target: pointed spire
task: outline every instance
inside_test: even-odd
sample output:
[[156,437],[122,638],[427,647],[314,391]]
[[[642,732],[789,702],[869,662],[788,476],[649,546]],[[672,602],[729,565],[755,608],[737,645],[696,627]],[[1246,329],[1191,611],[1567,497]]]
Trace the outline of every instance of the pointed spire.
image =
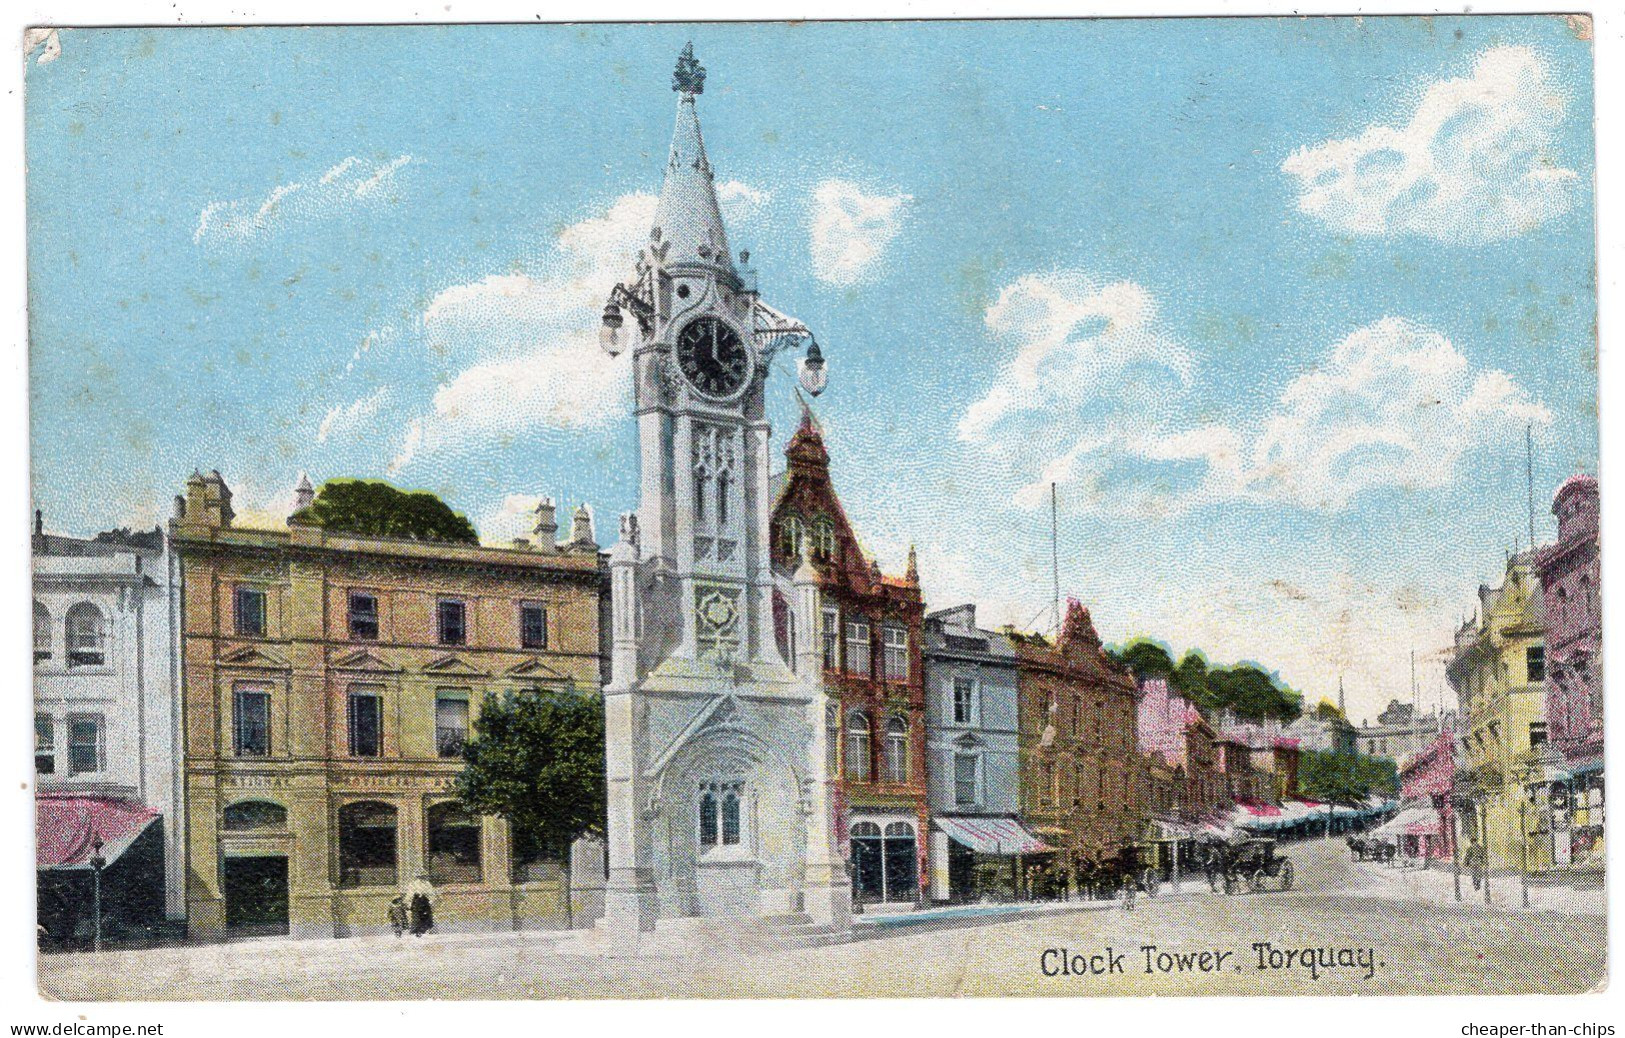
[[734,267],[715,191],[712,168],[707,157],[696,110],[695,96],[703,91],[705,69],[695,61],[690,44],[679,58],[673,77],[673,88],[679,95],[675,128],[662,191],[651,236],[657,249],[663,249],[663,262],[666,266],[701,265],[734,275]]
[[315,497],[315,491],[308,478],[308,474],[302,472],[295,490],[295,511],[300,511],[313,505]]
[[915,545],[911,544],[908,551],[905,578],[907,582],[913,585],[919,585],[919,574],[918,570],[916,549]]

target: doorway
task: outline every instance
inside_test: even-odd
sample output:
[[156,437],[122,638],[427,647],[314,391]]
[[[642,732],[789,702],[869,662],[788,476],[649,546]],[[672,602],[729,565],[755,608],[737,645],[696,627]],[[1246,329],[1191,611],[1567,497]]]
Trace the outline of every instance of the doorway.
[[227,857],[224,861],[224,893],[227,929],[239,935],[282,934],[288,933],[288,859],[284,856],[263,856],[259,857]]

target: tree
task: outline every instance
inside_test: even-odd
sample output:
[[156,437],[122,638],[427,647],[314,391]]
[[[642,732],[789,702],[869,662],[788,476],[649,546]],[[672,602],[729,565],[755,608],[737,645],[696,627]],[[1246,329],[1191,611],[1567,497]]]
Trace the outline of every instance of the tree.
[[328,530],[362,535],[413,540],[478,544],[477,532],[465,516],[455,512],[434,494],[423,491],[403,491],[383,481],[371,480],[335,479],[324,483],[311,506],[295,514],[299,520],[317,524]]
[[1393,760],[1350,754],[1340,754],[1323,751],[1302,751],[1299,762],[1299,789],[1306,798],[1334,804],[1352,804],[1373,795],[1392,796],[1398,789],[1397,771]]
[[1112,658],[1129,669],[1136,678],[1152,678],[1170,675],[1174,669],[1173,661],[1166,647],[1159,642],[1148,638],[1133,639],[1123,647],[1108,653]]
[[1208,664],[1205,656],[1199,650],[1189,650],[1182,658],[1172,674],[1171,683],[1173,688],[1188,699],[1202,706],[1208,706]]
[[453,787],[459,801],[473,812],[503,816],[514,830],[515,836],[563,860],[566,910],[573,927],[569,846],[578,838],[606,833],[607,808],[604,711],[599,698],[569,689],[510,692],[485,702],[473,722],[473,734],[464,747],[465,767]]
[[1321,720],[1346,720],[1343,711],[1329,699],[1322,697],[1315,708],[1315,717]]

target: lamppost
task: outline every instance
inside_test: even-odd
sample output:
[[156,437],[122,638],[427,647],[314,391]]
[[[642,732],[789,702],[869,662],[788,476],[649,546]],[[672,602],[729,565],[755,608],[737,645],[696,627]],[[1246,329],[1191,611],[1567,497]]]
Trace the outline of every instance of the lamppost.
[[91,847],[93,853],[89,860],[93,876],[93,951],[100,953],[102,946],[101,876],[107,862],[101,852],[105,844],[98,834],[93,836]]

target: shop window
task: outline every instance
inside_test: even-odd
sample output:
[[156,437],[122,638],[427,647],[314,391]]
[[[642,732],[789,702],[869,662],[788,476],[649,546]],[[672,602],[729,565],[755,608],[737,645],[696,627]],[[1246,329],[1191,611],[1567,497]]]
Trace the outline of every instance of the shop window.
[[521,603],[519,617],[521,647],[527,649],[544,650],[548,648],[547,615],[546,607],[539,603]]
[[373,641],[377,640],[380,632],[378,598],[374,593],[363,591],[351,591],[348,600],[348,621],[349,637],[354,640]]
[[102,666],[105,662],[107,631],[105,618],[96,606],[86,601],[75,605],[68,610],[65,621],[68,661],[69,667],[90,666]]
[[363,801],[344,805],[339,811],[339,883],[340,887],[393,886],[397,884],[397,810],[389,804],[373,801]]
[[470,814],[455,802],[444,802],[431,806],[427,813],[427,855],[431,882],[437,884],[479,883],[482,877],[481,844],[481,827],[479,817]]
[[264,637],[266,633],[266,594],[262,589],[238,585],[234,590],[234,608],[235,630],[238,635],[248,637]]

